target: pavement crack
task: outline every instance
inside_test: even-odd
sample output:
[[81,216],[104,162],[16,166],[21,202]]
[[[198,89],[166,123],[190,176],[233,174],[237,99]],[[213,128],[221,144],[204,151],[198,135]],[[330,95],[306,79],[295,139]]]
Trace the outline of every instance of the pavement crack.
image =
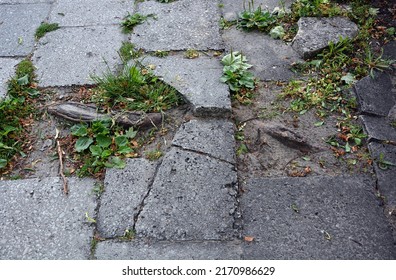
[[205,152],[199,151],[192,149],[185,148],[182,146],[176,144],[172,144],[172,146],[180,149],[186,151],[195,153],[200,155],[207,156],[218,161],[229,164],[235,167],[235,163],[228,161],[218,157],[214,156],[211,154]]

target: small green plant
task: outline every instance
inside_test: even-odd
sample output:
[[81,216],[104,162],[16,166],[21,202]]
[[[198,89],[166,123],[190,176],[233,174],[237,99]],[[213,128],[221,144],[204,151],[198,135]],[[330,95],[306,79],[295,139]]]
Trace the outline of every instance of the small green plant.
[[231,53],[224,56],[221,61],[224,66],[223,69],[223,76],[221,77],[221,81],[228,84],[231,91],[236,92],[240,91],[242,89],[251,89],[251,90],[255,88],[255,79],[253,74],[247,70],[253,66],[249,64],[248,65],[246,57],[239,52],[235,52],[231,51]]
[[176,1],[174,0],[156,0],[157,2],[164,3],[170,3]]
[[383,50],[381,50],[381,54],[377,57],[375,57],[370,49],[368,49],[366,54],[367,54],[364,60],[365,65],[367,65],[369,69],[369,73],[372,78],[374,78],[375,72],[375,71],[379,71],[382,72],[391,68],[392,64],[395,63],[395,60],[385,59],[382,58]]
[[154,150],[145,152],[145,156],[148,160],[153,161],[157,160],[163,156],[163,152],[160,150],[156,149]]
[[129,241],[134,239],[136,234],[135,230],[131,229],[126,229],[123,236],[119,238],[121,239],[119,240],[125,241]]
[[199,57],[199,52],[196,50],[192,49],[188,49],[184,54],[184,57],[191,59],[194,59]]
[[47,33],[59,29],[59,27],[58,23],[44,23],[46,22],[42,23],[41,24],[37,29],[35,33],[35,36],[37,40],[41,38]]
[[392,167],[396,167],[396,163],[393,163],[389,161],[385,160],[385,157],[383,153],[380,153],[379,159],[378,159],[377,163],[379,168],[383,170],[386,170]]
[[100,197],[103,192],[105,191],[105,187],[103,183],[96,182],[94,185],[94,188],[92,190],[93,194],[94,194],[98,197]]
[[247,30],[251,30],[256,29],[262,31],[268,32],[273,26],[276,22],[277,17],[273,15],[267,10],[262,10],[261,6],[254,10],[254,4],[252,0],[249,4],[248,10],[245,7],[244,11],[239,14],[239,18],[237,23],[237,27]]
[[133,14],[127,13],[129,14],[125,17],[124,18],[121,24],[123,32],[125,33],[129,33],[133,31],[133,28],[137,25],[144,23],[149,17],[154,17],[154,15],[152,14],[146,15],[142,15],[138,13]]
[[154,56],[159,57],[161,58],[166,57],[169,55],[169,51],[158,50],[154,52]]
[[293,3],[292,8],[292,12],[297,18],[304,17],[331,17],[339,15],[342,13],[340,6],[328,0],[298,0]]
[[131,128],[125,132],[122,128],[111,127],[111,121],[98,120],[89,125],[84,123],[75,125],[71,127],[71,134],[77,138],[75,145],[76,152],[80,154],[84,160],[84,165],[78,173],[78,175],[83,176],[89,174],[94,174],[102,171],[106,167],[124,168],[126,164],[122,159],[122,158],[135,156],[134,150],[131,145],[130,141],[136,136],[137,132]]
[[135,45],[129,42],[122,42],[122,45],[120,49],[119,54],[121,58],[124,63],[128,62],[129,60],[139,58],[142,54],[143,53],[142,50],[135,50]]

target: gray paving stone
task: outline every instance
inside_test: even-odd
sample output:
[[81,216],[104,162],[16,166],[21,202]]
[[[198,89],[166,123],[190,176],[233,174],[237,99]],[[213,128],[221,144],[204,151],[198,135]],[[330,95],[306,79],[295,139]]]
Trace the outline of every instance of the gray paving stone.
[[326,177],[282,178],[276,179],[266,178],[250,180],[247,184],[246,191],[241,199],[241,205],[244,218],[244,236],[254,237],[255,241],[244,245],[244,259],[395,259],[396,251],[391,229],[383,213],[383,209],[374,194],[375,181],[367,176],[358,177]]
[[105,180],[105,191],[101,197],[101,203],[98,214],[97,227],[101,237],[107,238],[111,238],[123,236],[126,230],[132,229],[134,225],[134,218],[138,213],[142,202],[149,190],[150,184],[155,173],[156,164],[145,159],[132,159],[127,162],[127,166],[123,169],[107,169]]
[[145,201],[145,205],[135,225],[137,235],[143,237],[151,237],[162,240],[223,240],[232,238],[234,233],[233,226],[234,220],[233,216],[236,210],[237,175],[232,165],[209,157],[187,151],[172,148],[165,156],[159,169],[150,194]]
[[369,138],[369,140],[375,139],[376,140],[388,141],[392,141],[396,143],[396,128],[392,126],[391,127],[391,122],[388,118],[371,116],[363,115],[360,116],[363,122]]
[[93,84],[91,75],[101,75],[109,69],[114,70],[116,65],[120,63],[120,59],[117,52],[121,46],[123,38],[118,26],[96,26],[98,27],[76,28],[62,28],[46,34],[40,41],[38,47],[33,56],[33,62],[37,68],[36,74],[39,80],[39,86],[43,87],[54,86],[63,86]]
[[223,160],[233,164],[235,164],[235,150],[234,127],[232,122],[225,120],[207,120],[198,119],[184,123],[174,137],[172,144],[181,148],[211,155],[215,158]]
[[364,113],[387,117],[391,108],[395,105],[396,96],[394,92],[392,92],[392,83],[388,73],[375,72],[375,79],[369,76],[362,79],[355,84],[355,92],[360,106],[360,110]]
[[392,41],[388,43],[383,47],[384,52],[383,53],[383,58],[388,59],[396,60],[396,41]]
[[192,106],[194,114],[198,116],[226,116],[231,114],[231,102],[230,100],[228,86],[220,81],[222,74],[222,67],[219,60],[215,58],[211,58],[202,56],[196,59],[187,59],[180,55],[175,55],[164,58],[150,57],[145,58],[143,62],[147,65],[151,64],[155,66],[154,73],[163,78],[164,81],[177,89]]
[[0,56],[25,56],[31,53],[33,49],[35,41],[35,37],[34,35],[37,28],[44,19],[48,16],[50,9],[50,5],[46,3],[37,3],[39,4],[19,5],[2,5],[0,8],[0,39],[1,45],[0,52]]
[[342,17],[324,18],[305,17],[298,20],[298,31],[293,41],[292,47],[299,53],[302,58],[306,59],[312,57],[319,52],[328,46],[330,41],[335,43],[339,42],[341,36],[344,38],[354,38],[358,32],[358,28],[356,24],[347,19]]
[[241,258],[242,250],[238,241],[225,241],[221,242],[217,241],[197,241],[177,242],[159,241],[155,242],[151,241],[144,242],[142,241],[137,240],[130,242],[124,242],[110,241],[100,242],[97,247],[95,255],[97,259],[110,260],[236,260]]
[[44,3],[50,3],[56,1],[54,0],[0,0],[0,4],[27,4]]
[[386,202],[389,207],[396,207],[396,166],[390,165],[380,165],[380,160],[382,155],[384,161],[386,161],[396,165],[396,146],[392,145],[385,144],[373,142],[369,144],[369,148],[371,155],[375,162],[374,167],[377,177],[377,183],[380,194],[384,196]]
[[0,99],[5,97],[7,93],[7,87],[8,89],[7,82],[14,76],[15,72],[15,66],[21,61],[20,59],[4,58],[0,58]]
[[[247,11],[249,7],[248,5],[249,1],[243,0],[221,0],[224,6],[222,7],[223,17],[225,20],[230,21],[237,20],[240,12],[244,11],[244,7]],[[261,5],[262,10],[266,10],[272,11],[276,7],[282,7],[281,0],[255,0],[253,10],[255,10]],[[284,2],[285,8],[289,8],[293,2],[293,0],[285,0]]]
[[144,23],[134,27],[134,31],[131,37],[131,42],[135,44],[137,47],[142,48],[148,51],[165,50],[183,50],[188,49],[205,50],[210,49],[215,50],[222,49],[222,45],[219,27],[220,12],[217,1],[207,0],[195,1],[197,0],[181,0],[170,3],[160,3],[156,1],[147,1],[138,4],[138,12],[145,15],[154,14],[156,19],[150,18]]
[[134,0],[87,0],[83,1],[77,0],[60,0],[55,3],[51,11],[50,17],[50,21],[58,23],[61,26],[85,26],[94,25],[115,24],[119,24],[128,12],[133,13],[134,7]]
[[301,61],[298,55],[291,47],[280,40],[275,40],[264,34],[259,32],[246,32],[233,28],[224,31],[223,36],[228,52],[232,51],[240,51],[248,58],[248,63],[254,65],[249,71],[253,72],[257,77],[263,80],[288,80],[296,76],[290,69],[292,63]]
[[87,221],[85,213],[94,218],[96,203],[92,191],[94,180],[90,179],[79,179],[69,178],[69,196],[64,196],[62,189],[62,181],[58,178],[47,178],[42,180],[34,179],[7,181],[0,181],[0,213],[1,221],[0,230],[0,259],[88,259],[90,255],[90,243],[93,236],[93,228]]

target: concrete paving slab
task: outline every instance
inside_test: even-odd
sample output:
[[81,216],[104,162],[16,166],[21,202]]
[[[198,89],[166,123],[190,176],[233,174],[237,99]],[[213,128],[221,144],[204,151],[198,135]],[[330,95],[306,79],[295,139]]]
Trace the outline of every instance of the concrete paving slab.
[[396,143],[396,128],[391,125],[391,120],[387,118],[373,116],[361,115],[360,117],[364,125],[369,138],[369,140],[390,141],[392,141]]
[[188,102],[192,105],[194,114],[201,117],[220,116],[224,117],[231,115],[231,104],[228,86],[220,81],[222,74],[222,67],[218,59],[204,56],[194,59],[190,59],[184,58],[181,54],[164,58],[150,57],[146,57],[143,62],[145,65],[154,65],[155,69],[153,71],[155,75],[162,77],[165,82],[171,85],[181,93]]
[[[233,21],[238,19],[238,15],[243,11],[248,10],[249,6],[248,5],[249,1],[243,0],[222,0],[223,6],[222,8],[223,18],[228,21]],[[282,7],[282,4],[280,0],[255,0],[254,3],[253,11],[257,9],[260,5],[263,10],[267,10],[272,11],[276,7]],[[294,1],[295,0],[284,0],[284,8],[289,8]]]
[[[396,146],[380,143],[373,142],[369,144],[369,148],[371,155],[374,160],[374,167],[377,177],[377,183],[380,194],[385,197],[385,201],[389,207],[396,207]],[[381,164],[381,156],[382,160],[392,164],[391,165],[384,163]]]
[[355,84],[355,91],[360,107],[360,109],[363,113],[387,117],[391,108],[395,105],[396,98],[395,93],[392,92],[392,83],[389,74],[385,73],[377,72],[376,71],[374,80],[370,75],[362,79]]
[[95,255],[97,259],[108,260],[236,260],[241,258],[242,254],[242,250],[240,245],[240,241],[195,241],[179,242],[157,241],[145,241],[135,240],[131,242],[119,242],[111,240],[109,241],[100,242],[97,247]]
[[228,52],[232,51],[240,51],[248,58],[248,63],[254,65],[249,71],[253,72],[256,76],[262,80],[288,80],[296,76],[290,69],[292,63],[299,62],[301,61],[297,53],[287,44],[280,40],[275,40],[265,34],[258,32],[247,32],[234,28],[224,30],[223,36]]
[[62,189],[62,181],[58,178],[47,178],[43,179],[32,179],[9,181],[0,181],[0,215],[1,219],[0,232],[0,259],[88,259],[90,255],[90,245],[94,228],[87,222],[86,213],[91,217],[95,217],[95,208],[97,204],[91,190],[94,186],[94,180],[69,178],[69,196],[64,196]]
[[219,23],[220,13],[218,5],[218,1],[206,0],[197,1],[195,0],[180,0],[169,3],[160,3],[156,1],[147,1],[138,4],[138,13],[145,15],[151,14],[155,14],[155,19],[150,18],[145,23],[135,26],[133,34],[131,36],[131,42],[139,48],[142,48],[148,51],[165,50],[184,50],[188,49],[205,50],[218,50],[223,48],[221,40]]
[[293,41],[292,47],[302,58],[307,59],[312,57],[328,46],[330,42],[336,43],[340,41],[340,37],[347,38],[354,38],[358,32],[358,26],[347,18],[341,17],[323,18],[307,17],[299,18],[298,25],[298,31]]
[[1,5],[0,12],[0,39],[1,45],[0,52],[0,56],[25,56],[31,53],[33,50],[35,39],[34,33],[44,19],[48,16],[50,9],[50,4],[46,3],[37,3],[39,4],[17,5]]
[[7,82],[14,76],[15,72],[15,66],[22,60],[20,59],[4,58],[0,58],[0,99],[4,98],[6,96],[8,87]]
[[137,235],[143,237],[150,237],[162,240],[224,240],[232,238],[234,234],[233,226],[234,220],[233,216],[236,211],[237,175],[232,165],[209,157],[176,148],[172,148],[165,156],[155,179],[149,197],[144,201],[145,205],[135,225]]
[[107,238],[122,237],[126,231],[134,228],[134,218],[140,210],[140,207],[151,186],[150,185],[155,174],[156,164],[145,159],[132,159],[127,161],[127,166],[123,169],[107,169],[105,179],[105,191],[101,197],[101,205],[99,209],[97,223],[97,228],[101,237]]
[[84,26],[97,25],[116,24],[120,24],[128,12],[133,13],[134,9],[134,0],[87,0],[83,1],[77,0],[60,0],[55,3],[51,11],[50,18],[50,22],[55,22],[62,26]]
[[118,26],[96,26],[98,27],[74,28],[62,28],[46,34],[40,41],[36,51],[33,56],[33,63],[38,68],[36,72],[40,87],[57,86],[64,86],[93,84],[92,75],[101,75],[110,69],[112,72],[121,61],[117,53],[122,44],[123,38]]
[[383,47],[384,52],[383,53],[383,58],[385,59],[389,59],[396,60],[396,41],[392,41],[388,43]]
[[0,0],[0,4],[27,4],[44,3],[51,3],[55,1],[56,0]]
[[208,120],[198,119],[184,123],[176,134],[173,140],[172,145],[180,147],[184,149],[207,154],[213,157],[230,163],[235,165],[235,150],[234,127],[232,122],[225,120]]
[[281,178],[277,179],[263,178],[250,180],[247,184],[245,193],[241,198],[241,205],[244,218],[244,236],[254,237],[255,241],[245,244],[244,253],[244,259],[395,259],[396,251],[391,229],[384,215],[383,210],[374,194],[375,181],[367,176],[357,177],[327,177]]

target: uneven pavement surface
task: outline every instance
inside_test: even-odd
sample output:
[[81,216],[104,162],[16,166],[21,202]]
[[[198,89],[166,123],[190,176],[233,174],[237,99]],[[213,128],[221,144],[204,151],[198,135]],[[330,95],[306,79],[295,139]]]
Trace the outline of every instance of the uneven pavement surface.
[[[221,30],[218,23],[222,17],[231,20],[242,10],[243,0],[179,0],[167,4],[155,1],[109,0],[0,0],[0,97],[6,96],[6,81],[13,75],[15,66],[24,58],[30,56],[35,66],[39,87],[61,88],[92,84],[91,75],[117,69],[121,62],[117,52],[123,42],[130,42],[150,53],[159,50],[172,51],[169,56],[162,58],[147,55],[143,62],[155,66],[154,73],[178,90],[190,105],[192,117],[180,126],[163,158],[153,162],[142,158],[130,159],[124,169],[107,169],[104,181],[105,192],[99,196],[94,193],[95,179],[70,178],[70,195],[63,195],[61,178],[47,176],[0,182],[0,259],[396,259],[396,249],[392,229],[384,212],[396,205],[395,169],[384,170],[376,168],[376,176],[347,174],[340,176],[276,177],[240,176],[235,152],[234,125],[231,118],[232,110],[228,86],[220,82],[223,67],[214,51],[242,50],[254,67],[252,71],[263,81],[286,81],[296,75],[288,69],[291,63],[301,61],[299,54],[290,46],[261,33],[248,33],[235,29]],[[388,114],[395,104],[395,92],[389,74],[384,74],[376,80],[361,80],[354,88],[363,111],[361,117],[370,137],[370,151],[374,154],[385,153],[388,160],[396,162],[395,145],[382,144],[381,140],[396,140],[394,127],[389,129]],[[134,29],[131,34],[122,34],[120,26],[121,19],[129,13],[156,14]],[[42,21],[59,23],[60,28],[35,41],[33,34]],[[187,59],[182,55],[186,49],[199,50],[206,54],[194,59]],[[377,186],[390,199],[386,209],[376,195]],[[278,5],[277,1],[256,1],[271,9]],[[372,97],[379,92],[384,92],[388,100]],[[388,55],[395,58],[395,53],[390,50]],[[127,238],[133,232],[134,238]]]

